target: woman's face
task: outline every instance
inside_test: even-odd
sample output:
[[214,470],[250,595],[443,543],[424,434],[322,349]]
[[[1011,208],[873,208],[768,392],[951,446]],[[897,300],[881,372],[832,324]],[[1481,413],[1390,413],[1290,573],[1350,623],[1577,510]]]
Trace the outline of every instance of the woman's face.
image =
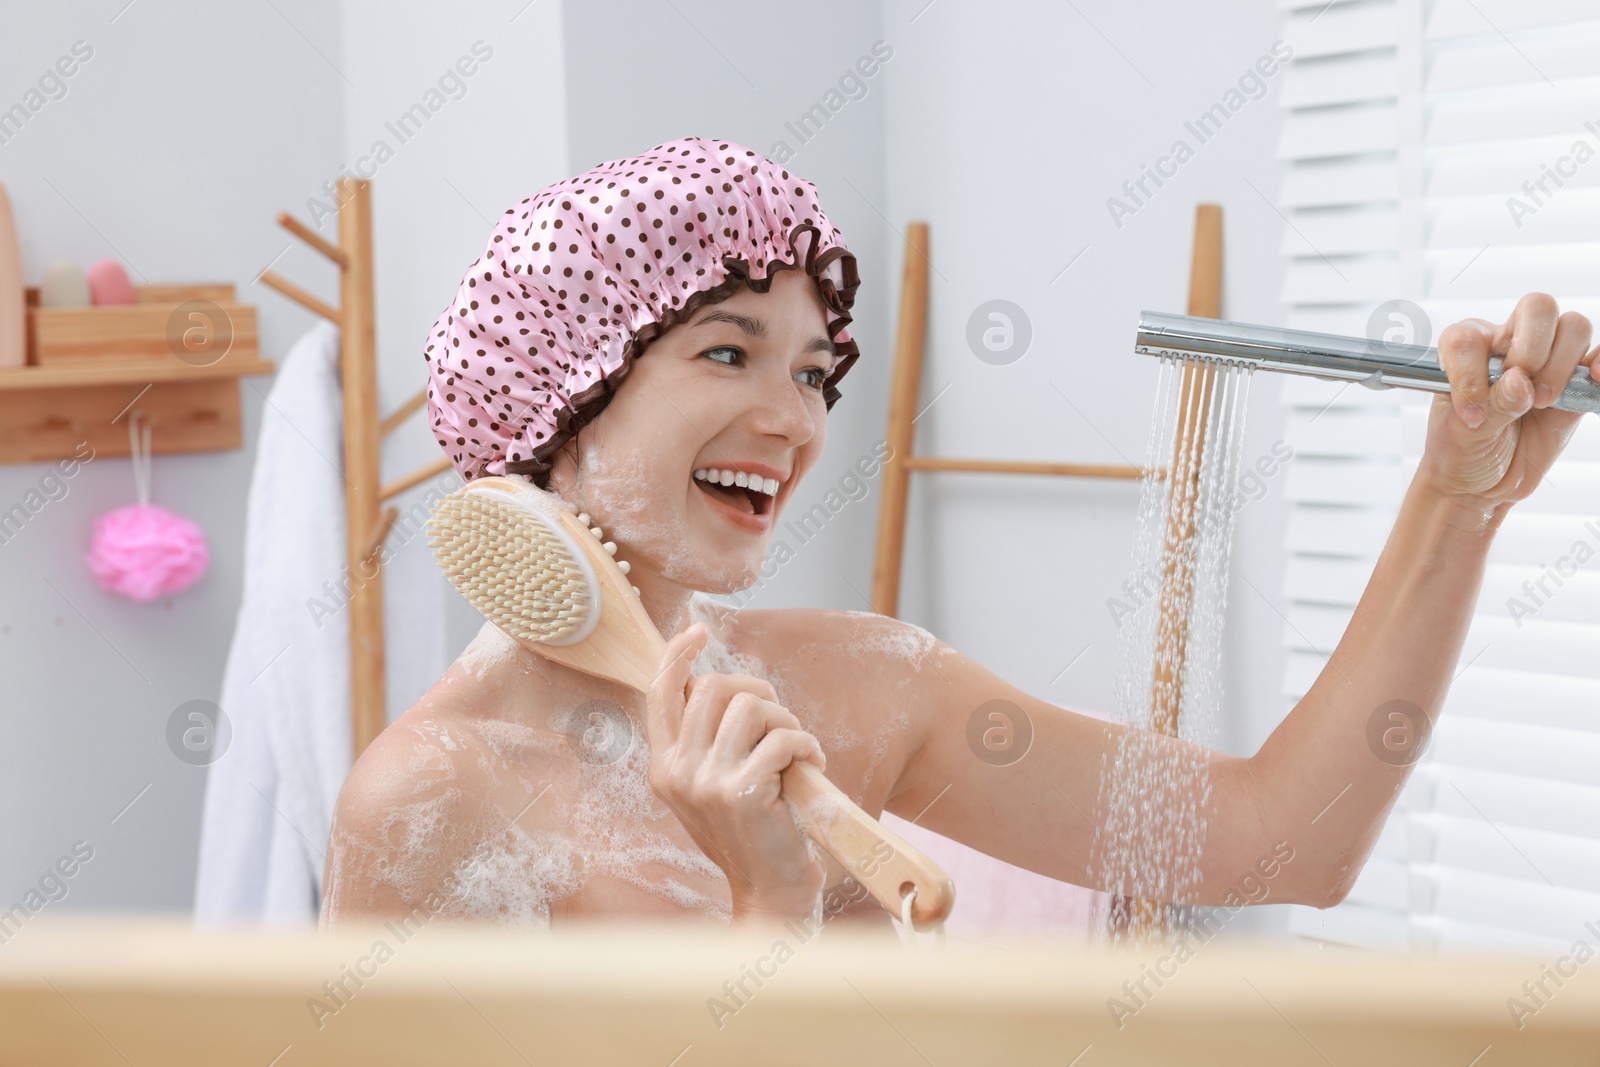
[[[819,457],[825,444],[827,411],[821,387],[837,359],[826,328],[827,310],[814,280],[798,269],[778,272],[767,294],[743,288],[726,300],[698,308],[691,318],[660,335],[636,361],[610,403],[557,456],[548,487],[588,511],[618,545],[618,556],[685,587],[721,594],[745,588],[755,581],[778,518],[804,474]],[[695,471],[751,471],[749,489],[735,484],[713,490]],[[760,492],[758,478],[778,479],[775,496]]]

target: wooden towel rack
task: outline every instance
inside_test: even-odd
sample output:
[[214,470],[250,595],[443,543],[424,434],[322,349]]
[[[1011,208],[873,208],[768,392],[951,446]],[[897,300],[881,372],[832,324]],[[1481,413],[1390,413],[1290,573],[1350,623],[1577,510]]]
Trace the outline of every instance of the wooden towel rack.
[[259,280],[340,328],[340,361],[343,402],[343,457],[347,518],[347,561],[352,578],[349,601],[352,750],[353,761],[387,725],[385,678],[383,593],[380,550],[400,512],[393,506],[381,509],[384,502],[451,467],[446,456],[386,485],[381,480],[381,441],[426,403],[426,386],[381,421],[378,412],[370,181],[345,177],[339,180],[339,243],[336,247],[287,213],[280,213],[276,222],[340,268],[340,308],[334,308],[270,271],[263,272]]

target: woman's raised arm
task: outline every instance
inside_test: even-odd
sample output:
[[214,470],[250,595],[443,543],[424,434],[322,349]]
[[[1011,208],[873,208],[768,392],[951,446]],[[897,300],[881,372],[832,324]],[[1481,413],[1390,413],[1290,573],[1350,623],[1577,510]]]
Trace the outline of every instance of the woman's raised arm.
[[[1491,540],[1512,503],[1529,495],[1570,438],[1581,415],[1549,408],[1578,365],[1592,362],[1590,322],[1574,312],[1558,316],[1554,299],[1530,293],[1504,325],[1470,318],[1443,331],[1439,350],[1453,390],[1434,399],[1424,455],[1384,549],[1347,629],[1317,680],[1252,758],[1235,757],[1162,736],[1130,750],[1165,764],[1173,746],[1187,746],[1207,767],[1210,784],[1198,885],[1184,902],[1216,905],[1241,903],[1239,887],[1258,878],[1264,864],[1292,849],[1293,862],[1275,865],[1270,900],[1327,907],[1347,896],[1443,705],[1459,659],[1482,580]],[[927,701],[926,734],[888,802],[888,810],[999,858],[1056,878],[1101,888],[1092,848],[1105,814],[1096,811],[1103,756],[1114,754],[1124,727],[1100,722],[1028,696],[941,641],[934,671],[918,674],[918,697]],[[986,761],[968,744],[968,723],[980,705],[1002,699],[1019,707],[1033,730],[1031,748],[1016,762]],[[1490,388],[1487,380],[1490,351],[1507,354],[1504,375]]]

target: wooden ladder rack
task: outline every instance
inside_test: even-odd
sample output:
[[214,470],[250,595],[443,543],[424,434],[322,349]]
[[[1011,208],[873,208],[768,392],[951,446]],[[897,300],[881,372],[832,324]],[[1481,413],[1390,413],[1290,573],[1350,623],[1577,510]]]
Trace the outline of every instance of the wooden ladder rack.
[[347,562],[352,579],[349,600],[352,760],[387,726],[381,549],[400,512],[394,507],[382,508],[384,502],[451,467],[444,457],[386,485],[381,482],[381,441],[426,403],[426,386],[381,421],[378,412],[371,190],[369,180],[339,178],[339,245],[332,244],[285,212],[276,222],[340,268],[340,307],[336,309],[268,270],[258,279],[339,328],[343,409],[343,456],[347,518]]
[[1145,469],[1135,466],[968,459],[921,456],[914,454],[914,426],[921,389],[929,289],[928,224],[918,220],[908,224],[904,252],[902,298],[891,389],[887,439],[893,459],[883,467],[883,500],[880,509],[872,593],[872,610],[888,616],[897,616],[910,474],[916,471],[954,471],[1141,480]]

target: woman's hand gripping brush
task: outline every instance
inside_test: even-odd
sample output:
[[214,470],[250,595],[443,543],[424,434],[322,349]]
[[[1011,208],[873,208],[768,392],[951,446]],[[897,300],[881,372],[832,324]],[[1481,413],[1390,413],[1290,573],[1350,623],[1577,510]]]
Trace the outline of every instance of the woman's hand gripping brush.
[[668,641],[647,698],[647,729],[651,755],[648,778],[653,790],[671,806],[699,848],[725,872],[731,886],[734,924],[815,918],[827,875],[824,858],[799,831],[789,802],[783,798],[781,774],[794,761],[809,760],[822,770],[827,759],[817,739],[803,730],[797,717],[779,703],[770,682],[749,676],[709,673],[690,679],[690,667],[709,639],[704,623],[697,623]]

